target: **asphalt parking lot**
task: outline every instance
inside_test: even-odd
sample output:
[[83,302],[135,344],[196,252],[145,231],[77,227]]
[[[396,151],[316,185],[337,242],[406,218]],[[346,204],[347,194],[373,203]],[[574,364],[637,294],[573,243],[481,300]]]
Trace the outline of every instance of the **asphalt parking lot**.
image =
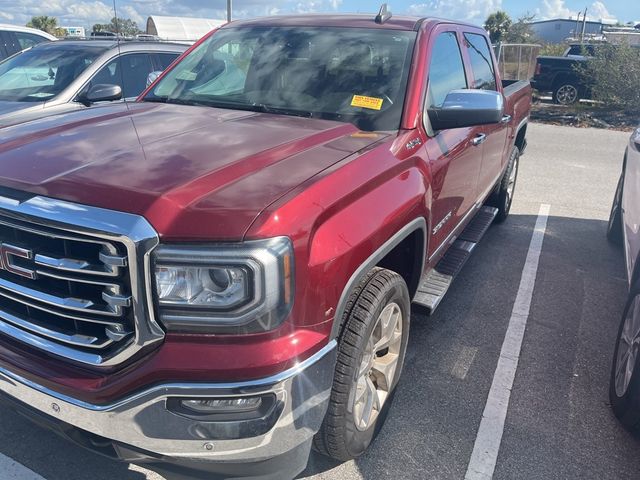
[[[605,238],[606,223],[628,133],[533,124],[528,133],[529,149],[522,159],[511,217],[502,225],[492,226],[433,317],[413,316],[408,357],[392,411],[378,439],[364,458],[338,465],[313,455],[301,479],[461,479],[465,476],[522,276],[536,218],[542,203],[550,206],[527,323],[493,478],[500,479],[623,479],[640,477],[640,443],[618,425],[608,406],[608,378],[615,337],[626,294],[622,252],[610,245]],[[62,440],[4,409],[0,409],[0,480],[50,480],[157,480],[162,477],[141,468],[112,462]]]

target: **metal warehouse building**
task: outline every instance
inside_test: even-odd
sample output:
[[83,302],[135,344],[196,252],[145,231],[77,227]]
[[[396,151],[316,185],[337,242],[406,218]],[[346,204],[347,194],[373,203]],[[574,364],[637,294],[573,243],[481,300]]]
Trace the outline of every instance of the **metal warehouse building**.
[[[570,19],[554,19],[550,20],[544,20],[531,22],[531,26],[538,40],[547,43],[563,43],[567,38],[579,36],[582,32],[583,22]],[[601,34],[605,25],[602,21],[587,21],[585,27],[585,35],[597,35]]]

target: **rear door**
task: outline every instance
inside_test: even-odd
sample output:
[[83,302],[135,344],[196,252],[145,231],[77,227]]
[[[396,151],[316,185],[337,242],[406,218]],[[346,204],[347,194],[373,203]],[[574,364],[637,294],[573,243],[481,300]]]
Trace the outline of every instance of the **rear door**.
[[432,131],[428,121],[428,112],[430,108],[442,106],[447,94],[453,90],[468,88],[468,84],[457,25],[441,25],[435,29],[431,36],[429,49],[431,56],[429,66],[427,91],[424,117],[428,138],[425,145],[432,174],[431,237],[429,244],[429,256],[432,257],[447,240],[456,228],[473,208],[477,198],[476,193],[478,175],[482,160],[482,145],[474,146],[472,141],[478,132],[476,127]]
[[[507,124],[511,117],[505,116],[502,123],[485,125],[480,128],[480,134],[484,140],[482,164],[478,179],[478,198],[483,199],[490,191],[500,178],[506,162],[505,150],[507,135]],[[466,31],[463,34],[464,50],[470,68],[468,80],[471,88],[499,92],[502,96],[502,86],[498,83],[493,55],[485,35]]]

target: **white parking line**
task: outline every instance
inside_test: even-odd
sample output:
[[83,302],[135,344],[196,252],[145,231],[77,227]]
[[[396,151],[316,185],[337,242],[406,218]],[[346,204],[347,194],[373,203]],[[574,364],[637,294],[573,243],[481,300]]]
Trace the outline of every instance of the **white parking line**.
[[45,480],[44,478],[12,459],[0,453],[0,477],[3,480]]
[[546,226],[550,208],[549,204],[541,204],[522,273],[521,280],[489,393],[465,477],[465,480],[490,480],[493,476],[504,429],[504,425],[524,335],[529,313]]

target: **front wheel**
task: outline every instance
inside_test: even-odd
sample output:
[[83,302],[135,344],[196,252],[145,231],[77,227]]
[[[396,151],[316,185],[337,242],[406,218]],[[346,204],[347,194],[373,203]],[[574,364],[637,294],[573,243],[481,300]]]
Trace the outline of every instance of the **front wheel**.
[[314,448],[323,454],[340,461],[344,461],[360,456],[371,443],[383,424],[402,370],[409,334],[410,299],[407,286],[402,277],[395,272],[375,267],[362,281],[351,296],[345,316],[345,323],[339,342],[338,357],[329,407],[321,428],[314,439]]
[[613,361],[611,373],[609,393],[612,408],[616,416],[627,429],[637,434],[640,429],[640,357],[639,353],[640,341],[640,287],[636,286],[630,294],[619,329]]

